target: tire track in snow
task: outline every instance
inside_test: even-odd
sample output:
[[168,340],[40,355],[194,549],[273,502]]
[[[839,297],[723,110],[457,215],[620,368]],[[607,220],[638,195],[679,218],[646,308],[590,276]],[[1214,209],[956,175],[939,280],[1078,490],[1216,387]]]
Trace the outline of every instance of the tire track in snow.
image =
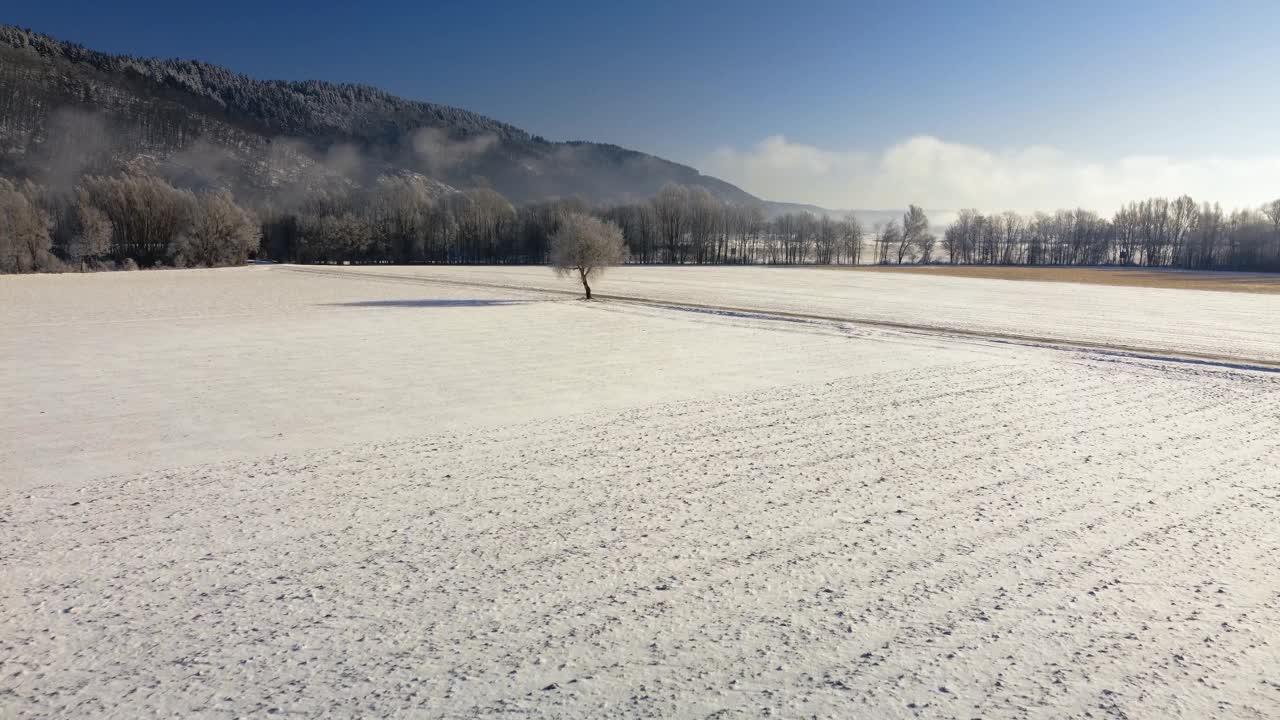
[[[774,309],[668,301],[650,297],[595,292],[595,299],[625,302],[645,306],[683,311],[702,312],[749,319],[769,319],[852,324],[950,338],[965,338],[1019,344],[1024,346],[1050,349],[1093,352],[1143,360],[1169,362],[1192,362],[1232,369],[1274,372],[1280,372],[1280,362],[1240,355],[1195,352],[1183,349],[1172,353],[1166,348],[1119,343],[1089,343],[1062,337],[968,329],[952,325],[898,322],[852,315],[835,315],[783,311]],[[278,270],[309,273],[352,279],[373,277],[408,284],[465,286],[552,294],[563,297],[577,297],[579,292],[522,285],[432,278],[413,278],[400,275],[365,272],[353,273],[296,266],[278,266]]]

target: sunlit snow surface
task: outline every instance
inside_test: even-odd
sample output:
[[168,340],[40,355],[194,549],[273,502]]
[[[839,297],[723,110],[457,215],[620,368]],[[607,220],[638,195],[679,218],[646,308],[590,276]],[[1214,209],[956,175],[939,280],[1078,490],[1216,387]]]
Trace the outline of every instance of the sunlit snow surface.
[[[615,302],[586,303],[528,288],[574,289],[542,268],[253,268],[0,278],[0,717],[297,715],[787,717],[1277,717],[1280,709],[1280,373],[1229,367],[1280,359],[1275,296],[788,270],[628,268],[606,275],[597,292],[736,309],[731,312]],[[768,312],[804,313],[1232,357],[1243,362],[1181,363],[831,321],[768,318]]]

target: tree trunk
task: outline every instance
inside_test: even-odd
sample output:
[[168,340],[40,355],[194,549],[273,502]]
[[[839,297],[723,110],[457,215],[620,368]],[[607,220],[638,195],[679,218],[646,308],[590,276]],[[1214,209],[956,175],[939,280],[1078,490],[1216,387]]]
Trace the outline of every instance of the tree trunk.
[[580,278],[585,291],[585,300],[592,300],[592,294],[591,289],[587,281],[587,273],[581,268],[579,268]]

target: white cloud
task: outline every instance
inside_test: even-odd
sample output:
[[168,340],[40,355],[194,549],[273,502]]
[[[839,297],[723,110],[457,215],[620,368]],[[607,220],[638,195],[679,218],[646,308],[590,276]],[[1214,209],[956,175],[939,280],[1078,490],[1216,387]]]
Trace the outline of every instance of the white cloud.
[[704,172],[723,178],[767,199],[814,203],[829,208],[899,208],[913,202],[927,208],[1035,211],[1077,206],[1109,212],[1130,201],[1151,197],[1189,194],[1196,199],[1221,202],[1226,206],[1256,206],[1280,196],[1280,155],[1181,159],[1165,156],[1129,156],[1102,163],[1074,157],[1050,147],[1038,146],[998,151],[975,146],[951,143],[929,136],[912,137],[877,154],[832,151],[793,142],[778,134],[745,151],[725,146],[712,153],[703,164]]

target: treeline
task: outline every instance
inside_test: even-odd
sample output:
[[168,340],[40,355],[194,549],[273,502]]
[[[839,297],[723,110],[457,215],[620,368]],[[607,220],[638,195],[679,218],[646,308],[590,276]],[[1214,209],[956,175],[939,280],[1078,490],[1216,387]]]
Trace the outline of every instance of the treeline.
[[198,194],[174,187],[160,178],[128,175],[110,177],[86,177],[70,192],[53,192],[27,181],[18,184],[0,177],[0,272],[43,272],[77,270],[129,269],[162,265],[190,267],[242,264],[259,246],[260,223],[224,190]]
[[284,262],[313,263],[416,263],[493,264],[546,263],[550,235],[558,228],[558,219],[567,212],[588,210],[581,200],[545,202],[517,208],[492,189],[475,189],[462,192],[441,192],[438,186],[416,175],[380,177],[372,188],[314,192],[286,209],[264,208],[262,256]]
[[610,207],[601,214],[620,226],[630,248],[632,261],[642,263],[771,264],[856,264],[861,262],[865,231],[853,215],[840,220],[794,212],[767,221],[760,204],[721,202],[703,188],[667,184],[648,202]]
[[942,244],[950,263],[1021,265],[1129,265],[1197,269],[1280,271],[1280,199],[1258,208],[1224,212],[1219,204],[1198,204],[1187,195],[1173,200],[1158,198],[1128,204],[1108,219],[1088,210],[1062,210],[1053,214],[1037,213],[1029,217],[1010,212],[988,215],[964,209],[943,235]]
[[286,211],[266,210],[263,228],[263,255],[276,260],[306,263],[361,262],[500,264],[543,264],[548,261],[550,240],[565,213],[588,212],[618,224],[628,245],[630,263],[775,264],[860,262],[864,231],[854,218],[836,221],[807,214],[793,214],[767,221],[760,205],[721,202],[703,188],[668,184],[650,201],[593,208],[577,197],[515,206],[489,188],[440,195],[433,186],[413,176],[382,177],[372,189],[312,194],[299,206]]
[[250,257],[300,263],[547,264],[551,238],[567,213],[590,213],[616,224],[622,231],[633,263],[765,264],[855,264],[861,261],[865,234],[855,218],[836,221],[802,212],[767,220],[760,205],[721,202],[704,188],[669,184],[648,201],[593,208],[577,197],[515,206],[494,190],[442,191],[442,186],[416,174],[380,177],[371,188],[331,188],[250,209],[238,205],[227,192],[192,193],[152,176],[84,177],[72,192],[53,192],[27,181],[16,183],[0,179],[0,273],[172,266],[212,266],[242,263]]
[[552,236],[568,213],[590,213],[620,227],[633,263],[760,264],[952,263],[1022,265],[1128,265],[1201,269],[1280,270],[1280,199],[1256,210],[1223,211],[1219,205],[1199,204],[1184,196],[1172,201],[1158,198],[1130,204],[1108,219],[1085,209],[1023,216],[1015,213],[987,214],[965,209],[938,239],[924,211],[912,205],[903,217],[865,232],[854,216],[838,220],[802,212],[768,219],[759,204],[723,202],[703,188],[669,184],[647,201],[593,207],[577,197],[515,206],[491,188],[456,192],[422,176],[409,173],[379,178],[372,187],[328,189],[247,209],[224,191],[194,193],[152,176],[86,176],[70,191],[52,192],[26,181],[18,183],[0,178],[0,273],[140,267],[231,265],[253,257],[301,263],[547,264]]

